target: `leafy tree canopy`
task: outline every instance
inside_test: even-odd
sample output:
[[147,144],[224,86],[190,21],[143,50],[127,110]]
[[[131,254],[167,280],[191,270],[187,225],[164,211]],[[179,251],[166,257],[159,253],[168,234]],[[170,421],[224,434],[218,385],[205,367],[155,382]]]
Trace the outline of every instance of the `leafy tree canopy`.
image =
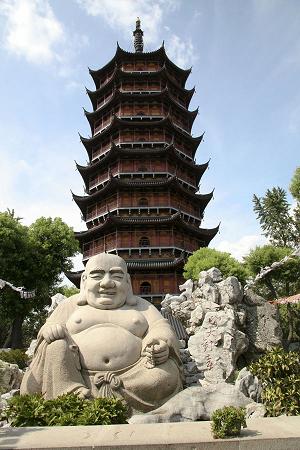
[[60,281],[62,272],[70,270],[73,266],[70,258],[78,252],[78,244],[74,236],[73,230],[59,218],[54,219],[41,217],[28,227],[21,224],[20,218],[15,217],[14,212],[7,212],[0,212],[0,277],[16,286],[23,286],[28,290],[36,289],[36,296],[31,299],[21,299],[19,294],[7,287],[0,291],[0,312],[5,319],[10,321],[12,328],[5,345],[16,348],[22,346],[22,334],[21,329],[24,319],[33,311],[41,311],[49,301],[49,297],[53,292],[55,285]]
[[206,248],[201,248],[195,252],[189,257],[187,262],[184,267],[184,274],[183,274],[186,279],[190,278],[195,280],[198,279],[200,272],[207,270],[213,267],[218,268],[222,273],[224,277],[232,276],[236,276],[243,284],[247,277],[247,271],[243,265],[243,264],[234,258],[228,253],[219,251],[214,249]]
[[[258,289],[262,288],[261,294],[265,296],[269,299],[273,299],[284,296],[288,296],[297,293],[300,289],[300,269],[299,258],[295,258],[287,261],[283,266],[276,269],[267,274],[262,280],[258,282]],[[254,276],[258,274],[262,268],[269,267],[275,262],[282,260],[286,256],[290,255],[292,251],[290,247],[276,247],[272,245],[265,245],[251,250],[248,256],[244,258],[245,264],[252,276]]]
[[270,241],[274,245],[282,247],[295,245],[296,238],[296,233],[293,221],[290,212],[291,206],[287,200],[287,195],[284,189],[277,187],[270,189],[268,189],[264,197],[253,196],[254,210],[259,221],[264,234]]
[[69,297],[73,295],[77,294],[81,291],[79,289],[74,286],[72,286],[62,285],[55,289],[56,293],[59,293],[65,296],[65,297]]
[[299,202],[300,202],[300,167],[297,167],[297,169],[295,171],[290,184],[289,189],[293,197]]
[[272,189],[268,189],[264,197],[253,196],[254,212],[255,212],[265,236],[269,239],[271,244],[281,247],[291,246],[292,247],[297,247],[300,243],[300,167],[298,167],[293,176],[289,188],[292,195],[296,201],[296,205],[293,212],[291,206],[287,199],[287,194],[285,190],[280,187],[273,187]]

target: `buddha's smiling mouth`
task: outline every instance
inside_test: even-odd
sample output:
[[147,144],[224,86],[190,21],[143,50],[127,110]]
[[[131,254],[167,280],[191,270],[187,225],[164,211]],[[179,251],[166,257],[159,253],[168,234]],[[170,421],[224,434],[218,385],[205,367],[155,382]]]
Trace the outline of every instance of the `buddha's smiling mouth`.
[[116,295],[116,292],[114,291],[100,291],[99,294],[100,297],[112,297]]

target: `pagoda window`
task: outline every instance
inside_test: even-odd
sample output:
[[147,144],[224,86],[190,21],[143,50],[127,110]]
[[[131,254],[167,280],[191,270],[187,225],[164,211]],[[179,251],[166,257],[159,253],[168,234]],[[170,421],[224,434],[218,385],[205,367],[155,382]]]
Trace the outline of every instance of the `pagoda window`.
[[144,197],[143,197],[141,198],[140,198],[138,202],[138,206],[145,207],[149,206],[148,205],[148,199]]
[[140,71],[146,70],[144,69],[146,68],[144,62],[137,62],[135,66],[135,70]]
[[138,167],[138,172],[147,172],[148,170],[148,168],[144,166],[140,166],[142,167]]
[[139,247],[149,247],[150,245],[150,241],[148,237],[146,236],[144,236],[140,238],[139,243]]
[[140,294],[145,295],[150,294],[152,289],[151,284],[148,282],[142,282],[140,285]]

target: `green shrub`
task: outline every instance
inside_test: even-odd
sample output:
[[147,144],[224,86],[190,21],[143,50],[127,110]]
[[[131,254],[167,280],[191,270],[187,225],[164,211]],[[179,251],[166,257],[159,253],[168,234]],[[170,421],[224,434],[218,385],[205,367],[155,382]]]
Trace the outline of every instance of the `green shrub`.
[[45,426],[64,426],[87,425],[105,425],[126,423],[127,413],[127,408],[121,400],[117,399],[100,398],[92,400],[82,399],[74,394],[66,394],[52,400],[46,400],[39,394],[30,395],[16,396],[9,400],[8,407],[2,412],[2,420],[6,420],[14,427]]
[[232,406],[228,406],[221,409],[218,409],[214,411],[211,417],[212,422],[211,427],[214,439],[222,439],[228,437],[236,436],[240,435],[241,429],[243,427],[247,427],[245,417],[245,408],[237,408]]
[[231,276],[236,276],[243,285],[249,275],[245,266],[228,253],[209,248],[201,248],[194,252],[188,259],[184,267],[184,271],[183,275],[185,279],[189,279],[198,280],[200,272],[208,270],[213,267],[219,268],[225,278]]
[[265,405],[267,416],[278,416],[283,414],[290,415],[300,415],[300,351],[285,352],[282,348],[274,348],[248,367],[252,374],[257,376],[262,383],[263,390],[262,393],[262,400]]
[[24,350],[20,349],[13,349],[15,350],[4,351],[0,351],[0,360],[5,361],[12,364],[17,364],[21,370],[27,367],[28,356],[26,355]]

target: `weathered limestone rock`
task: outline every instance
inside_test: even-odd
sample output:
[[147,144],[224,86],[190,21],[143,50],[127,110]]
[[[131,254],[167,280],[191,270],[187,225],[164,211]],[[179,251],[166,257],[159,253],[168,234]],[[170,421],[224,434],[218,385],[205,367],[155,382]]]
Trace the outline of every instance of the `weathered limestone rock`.
[[235,384],[238,389],[246,396],[250,398],[255,402],[259,402],[261,398],[262,386],[260,382],[257,377],[253,375],[250,371],[249,372],[245,366],[239,373],[236,380]]
[[198,282],[198,288],[193,292],[192,297],[194,301],[199,302],[200,299],[204,299],[209,302],[218,303],[219,303],[219,291],[218,287],[214,284],[213,280],[208,273],[209,272],[201,272],[200,275]]
[[[244,359],[245,364],[254,359],[260,354],[275,345],[280,345],[282,341],[282,335],[279,323],[277,307],[270,304],[249,290],[244,293],[241,285],[236,277],[229,277],[223,280],[221,272],[215,268],[200,273],[198,282],[189,299],[183,302],[173,301],[168,302],[168,311],[183,323],[190,338],[183,363],[187,387],[190,382],[194,385],[197,374],[198,379],[204,378],[213,382],[221,382],[227,380],[235,369],[238,358]],[[198,374],[190,372],[190,361],[195,361],[198,370]],[[187,354],[190,359],[186,362]]]
[[241,307],[245,312],[246,317],[244,330],[249,339],[249,346],[247,351],[243,356],[247,362],[257,358],[262,353],[277,345],[282,345],[282,331],[280,327],[278,310],[276,306],[271,304],[250,290],[246,290]]
[[48,316],[56,309],[58,305],[67,301],[68,301],[68,298],[62,294],[60,293],[58,293],[51,297],[51,305],[47,307],[46,306],[47,313],[48,311]]
[[222,281],[223,277],[223,276],[220,270],[214,267],[206,271],[207,273],[211,278],[214,283],[216,283]]
[[179,304],[186,301],[190,299],[193,289],[194,284],[192,280],[190,279],[181,285],[179,285],[179,289],[182,293],[179,295],[173,295],[167,294],[161,304],[161,310],[163,311],[170,312],[169,308],[168,308],[170,304],[175,302]]
[[247,348],[248,341],[244,333],[238,330],[235,324],[235,316],[233,308],[227,307],[226,309],[213,312],[207,312],[202,325],[195,335],[191,336],[188,343],[188,348],[191,355],[194,359],[199,370],[207,381],[217,383],[227,380],[232,374],[236,367],[236,362],[241,353]]
[[226,305],[227,304],[233,304],[240,303],[243,297],[243,290],[240,283],[236,277],[232,276],[229,277],[224,280],[219,283],[218,282],[218,287],[220,294],[220,304]]
[[25,374],[21,387],[21,394],[42,392],[46,399],[50,399],[66,393],[75,393],[82,397],[119,397],[125,399],[133,411],[145,412],[156,408],[182,389],[181,366],[178,341],[169,324],[152,304],[139,297],[133,296],[130,279],[125,261],[116,255],[104,253],[89,259],[82,277],[80,294],[76,294],[65,301],[60,302],[39,332],[37,346],[30,368]]
[[161,407],[149,413],[141,415],[134,415],[129,421],[129,423],[152,423],[175,422],[197,421],[202,420],[209,420],[214,411],[225,406],[246,407],[246,411],[253,415],[255,411],[257,415],[263,416],[265,412],[263,405],[256,404],[250,399],[245,396],[236,386],[224,382],[216,385],[207,384],[200,386],[193,386],[182,391],[167,402]]
[[5,393],[10,391],[14,389],[18,389],[20,388],[21,380],[22,382],[23,373],[19,368],[17,364],[11,364],[7,362],[0,360],[0,393]]

